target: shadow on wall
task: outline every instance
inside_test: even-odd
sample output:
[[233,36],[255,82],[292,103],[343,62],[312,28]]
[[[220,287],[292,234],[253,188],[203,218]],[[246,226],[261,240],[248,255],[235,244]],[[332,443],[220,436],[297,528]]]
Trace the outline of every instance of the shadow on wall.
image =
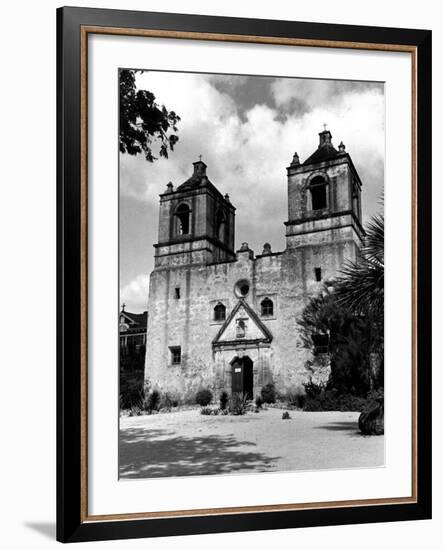
[[[280,457],[272,457],[256,452],[246,452],[238,450],[239,442],[234,437],[213,435],[202,437],[172,437],[176,433],[160,429],[146,431],[142,428],[134,427],[120,435],[119,472],[121,478],[142,478],[224,474],[249,471],[264,472],[270,469]],[[255,443],[249,442],[242,442],[242,446],[256,447]]]

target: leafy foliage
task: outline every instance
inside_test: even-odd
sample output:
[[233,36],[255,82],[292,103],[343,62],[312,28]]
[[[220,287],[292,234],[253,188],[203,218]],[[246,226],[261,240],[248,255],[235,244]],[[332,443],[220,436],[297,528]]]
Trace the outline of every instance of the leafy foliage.
[[318,384],[313,382],[312,379],[310,381],[304,384],[305,391],[307,398],[311,399],[315,399],[316,398],[323,393],[326,388],[326,384],[321,384],[323,383]]
[[303,311],[301,317],[296,321],[301,330],[300,335],[305,348],[314,350],[315,344],[314,338],[318,335],[325,335],[329,337],[331,328],[339,324],[343,314],[342,307],[338,311],[332,294],[328,288],[325,286],[321,294],[312,297]]
[[[320,334],[328,335],[329,341],[329,354],[331,369],[331,374],[328,386],[342,393],[351,393],[357,395],[364,395],[369,391],[371,383],[370,372],[370,353],[373,343],[374,329],[372,319],[356,314],[337,301],[334,293],[325,288],[322,294],[311,299],[298,321],[301,337],[305,347],[314,350],[315,346],[315,338]],[[305,388],[308,398],[313,390],[306,384]]]
[[267,404],[275,403],[276,399],[276,392],[275,387],[273,383],[269,383],[262,387],[261,392],[261,397],[264,403],[269,403]]
[[207,406],[212,401],[213,397],[212,391],[207,388],[204,388],[199,390],[196,394],[195,400],[197,404],[203,407]]
[[318,395],[314,396],[307,396],[304,406],[304,411],[362,411],[366,405],[368,400],[363,396],[359,396],[348,393],[340,393],[333,389],[332,390],[322,389]]
[[382,214],[372,218],[366,228],[366,239],[359,258],[354,262],[347,263],[343,269],[340,278],[333,282],[333,286],[323,289],[321,293],[310,300],[298,321],[304,346],[315,352],[316,340],[319,336],[328,338],[327,350],[331,368],[330,379],[326,385],[318,385],[311,382],[305,385],[306,399],[304,410],[362,410],[371,398],[371,390],[382,389],[383,384],[384,272],[384,219]]
[[155,95],[151,92],[146,90],[136,90],[135,75],[137,71],[128,69],[121,69],[119,75],[120,101],[120,131],[119,146],[120,152],[135,155],[143,153],[147,161],[152,162],[157,159],[152,153],[152,143],[154,139],[160,142],[159,153],[160,157],[168,158],[168,150],[172,151],[179,138],[176,134],[178,130],[177,125],[181,118],[173,111],[168,111],[164,105],[160,106],[156,103]]
[[356,262],[348,262],[342,270],[341,276],[336,283],[335,290],[338,302],[343,306],[357,313],[366,315],[379,320],[383,317],[384,308],[384,215],[375,215],[367,225],[365,245],[361,251],[361,255]]
[[329,288],[325,287],[321,293],[310,300],[298,321],[304,346],[316,352],[316,339],[327,336],[328,346],[327,351],[330,359],[331,373],[328,389],[333,389],[341,393],[349,393],[359,396],[365,395],[372,388],[376,388],[383,384],[384,298],[384,215],[375,215],[367,225],[365,244],[358,259],[354,262],[348,262],[342,270],[341,275]]
[[229,400],[229,396],[227,392],[226,391],[222,391],[220,395],[220,408],[223,412],[227,407],[227,405]]
[[297,408],[302,409],[305,405],[307,398],[306,390],[301,387],[296,387],[296,388],[288,391],[285,396],[285,400],[288,406],[292,408]]
[[158,411],[160,407],[161,398],[161,394],[158,390],[154,390],[148,394],[145,398],[143,405],[144,410],[150,413],[154,411]]
[[129,411],[128,416],[132,417],[133,416],[141,416],[142,414],[142,410],[137,406],[132,406]]
[[161,395],[161,396],[159,408],[162,409],[170,410],[172,408],[177,407],[179,403],[179,399],[176,397],[171,395],[171,394],[167,392]]
[[142,405],[145,393],[144,380],[144,371],[140,370],[128,372],[121,370],[120,375],[120,409],[130,409],[134,407],[141,407]]
[[244,415],[247,410],[247,403],[248,399],[246,394],[234,393],[231,397],[229,405],[229,412],[233,415]]

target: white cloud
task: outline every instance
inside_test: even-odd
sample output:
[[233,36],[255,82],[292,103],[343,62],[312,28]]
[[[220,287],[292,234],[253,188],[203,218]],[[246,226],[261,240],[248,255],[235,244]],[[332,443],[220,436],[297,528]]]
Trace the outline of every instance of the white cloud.
[[144,274],[140,274],[129,283],[122,288],[120,294],[120,302],[126,304],[126,311],[137,312],[147,310],[147,303],[149,283],[149,277]]
[[363,93],[370,90],[382,93],[383,87],[381,83],[372,83],[357,81],[302,79],[279,78],[273,81],[271,87],[275,102],[278,108],[287,109],[291,108],[296,109],[303,113],[314,109],[322,105],[330,108],[335,105],[343,104],[350,94],[357,93]]
[[[361,83],[340,83],[291,79],[278,79],[271,85],[275,103],[261,104],[242,112],[234,100],[236,84],[224,86],[222,91],[214,86],[214,76],[192,74],[147,72],[137,76],[138,87],[152,90],[158,102],[177,112],[183,118],[179,124],[179,142],[168,160],[160,159],[151,165],[141,157],[121,156],[121,192],[148,202],[151,212],[150,223],[157,223],[158,195],[164,191],[169,180],[178,186],[189,177],[192,171],[192,164],[201,153],[208,167],[208,176],[222,193],[229,193],[233,204],[237,207],[236,218],[237,245],[247,240],[256,253],[260,253],[264,242],[269,241],[275,251],[284,247],[284,222],[287,218],[287,187],[286,170],[296,150],[302,161],[318,147],[318,133],[325,121],[332,133],[335,147],[343,140],[363,181],[363,211],[372,213],[383,184],[384,150],[384,100],[381,86],[370,87]],[[131,287],[135,299],[141,279],[137,279],[125,287],[128,301]],[[147,243],[146,253],[152,255],[151,243]]]
[[147,163],[140,154],[137,158],[121,154],[121,189],[123,193],[152,202],[157,203],[157,195],[164,191],[167,183],[171,180],[176,184],[182,183],[190,174],[191,164],[201,153],[208,165],[211,158],[226,151],[229,139],[237,132],[239,123],[234,102],[228,95],[221,93],[210,83],[208,77],[190,74],[148,72],[138,75],[137,83],[140,88],[148,89],[154,93],[158,102],[165,105],[168,109],[176,111],[182,119],[179,125],[179,142],[168,160],[161,158],[154,163]]

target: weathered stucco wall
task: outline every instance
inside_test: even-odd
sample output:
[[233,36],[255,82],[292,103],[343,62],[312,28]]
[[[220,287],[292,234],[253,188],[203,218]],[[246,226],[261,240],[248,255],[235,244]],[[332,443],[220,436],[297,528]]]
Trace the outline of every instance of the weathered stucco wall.
[[[150,278],[149,317],[147,336],[146,377],[155,387],[189,398],[202,386],[208,386],[217,392],[224,388],[230,391],[230,363],[235,356],[242,353],[249,356],[254,363],[254,395],[260,391],[262,385],[272,381],[281,393],[293,389],[309,379],[313,373],[306,369],[306,362],[312,356],[301,344],[297,321],[310,295],[317,293],[322,284],[315,280],[314,267],[321,266],[325,273],[332,273],[348,254],[349,242],[326,251],[320,246],[310,245],[287,249],[284,253],[250,259],[247,254],[239,253],[237,261],[212,265],[188,266],[175,265],[172,258],[168,268],[154,270]],[[245,299],[272,334],[272,342],[268,345],[244,345],[240,342],[226,349],[214,351],[212,343],[224,322],[214,322],[214,307],[218,303],[225,305],[227,318],[239,300],[234,291],[236,283],[243,278],[250,283],[250,290]],[[267,296],[274,303],[274,314],[270,317],[262,317],[260,303]],[[170,347],[181,346],[182,360],[180,365],[171,365]],[[258,338],[260,332],[250,323],[250,339]],[[228,341],[236,335],[232,332],[225,336]],[[176,299],[176,288],[180,288],[180,298]]]

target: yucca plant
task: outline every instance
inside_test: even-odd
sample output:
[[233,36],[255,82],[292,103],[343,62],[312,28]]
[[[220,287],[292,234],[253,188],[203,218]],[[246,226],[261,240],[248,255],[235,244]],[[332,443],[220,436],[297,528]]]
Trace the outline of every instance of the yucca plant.
[[230,400],[229,407],[229,412],[233,415],[242,415],[246,414],[247,407],[247,403],[248,399],[246,394],[233,393]]

